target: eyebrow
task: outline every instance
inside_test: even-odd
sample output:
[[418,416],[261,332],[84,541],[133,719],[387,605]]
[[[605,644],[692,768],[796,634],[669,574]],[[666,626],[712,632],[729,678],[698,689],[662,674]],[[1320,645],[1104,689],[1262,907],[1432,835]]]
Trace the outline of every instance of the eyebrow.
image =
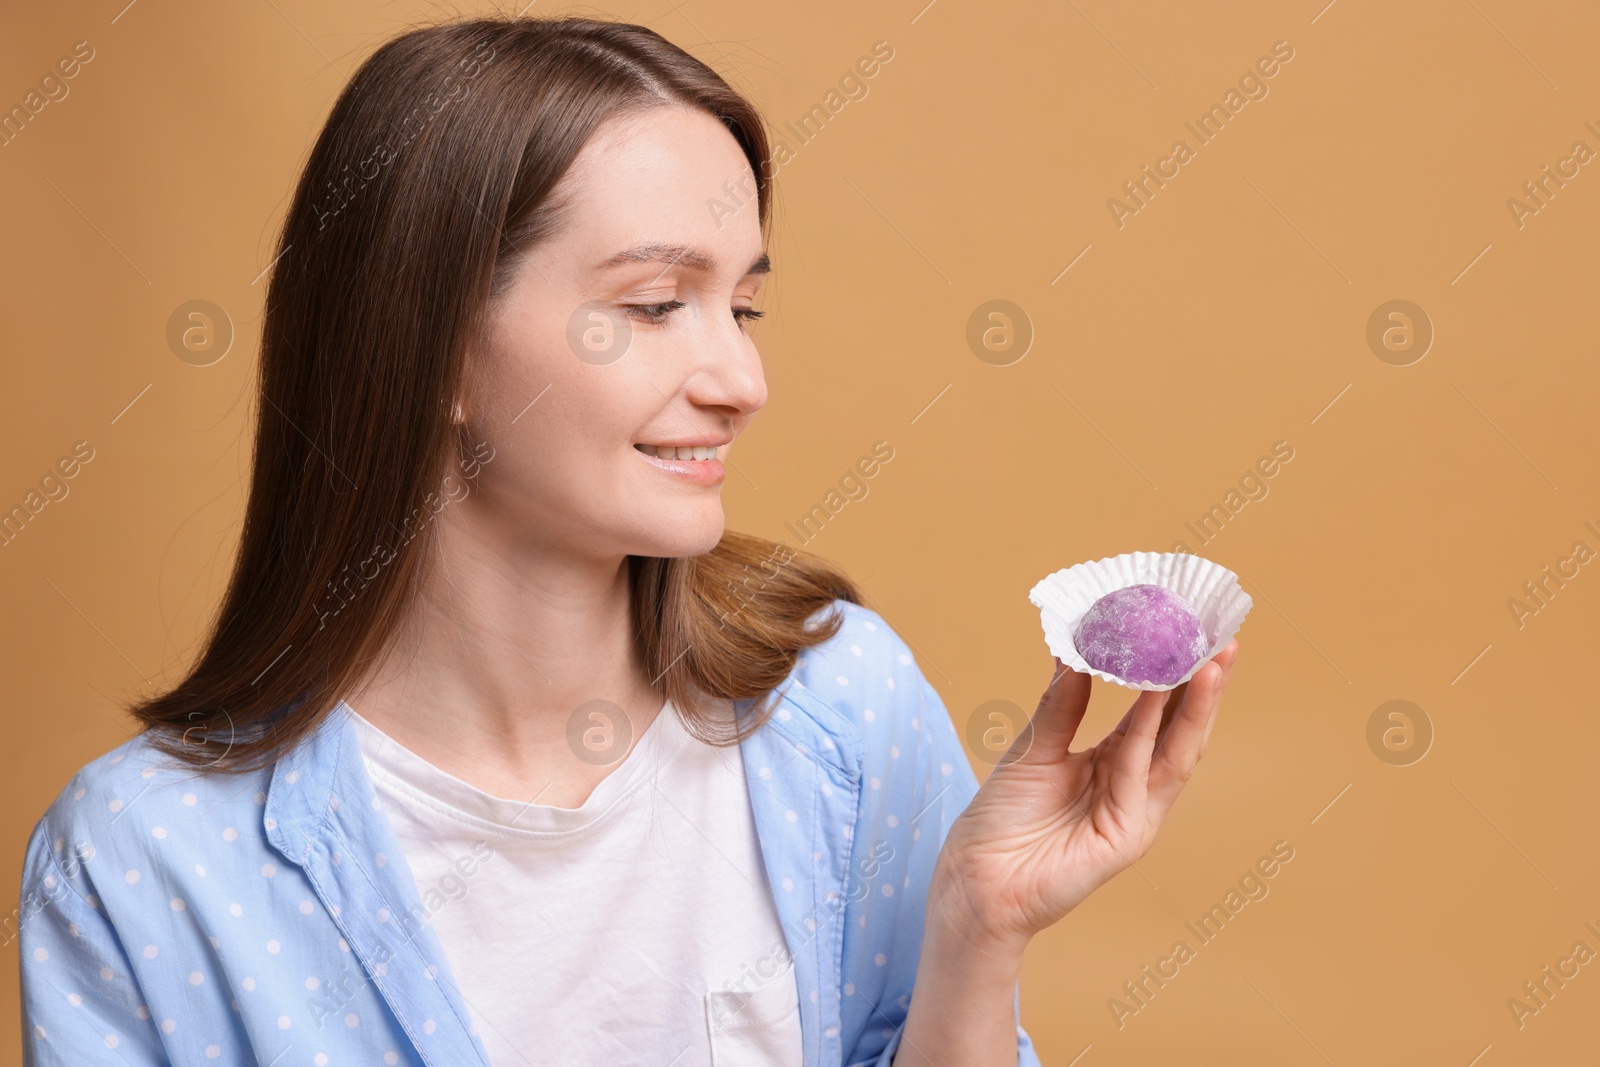
[[[600,264],[599,269],[603,271],[623,264],[637,262],[659,262],[669,265],[682,263],[692,269],[704,272],[712,272],[716,266],[716,259],[704,251],[688,245],[662,244],[657,243],[640,245],[618,252]],[[768,274],[772,269],[769,254],[763,253],[748,268],[744,275]]]

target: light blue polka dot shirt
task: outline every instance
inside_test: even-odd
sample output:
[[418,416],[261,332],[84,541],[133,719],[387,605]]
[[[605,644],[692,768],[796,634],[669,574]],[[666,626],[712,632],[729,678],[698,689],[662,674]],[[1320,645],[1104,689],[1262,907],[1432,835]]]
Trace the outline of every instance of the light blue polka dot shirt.
[[[84,766],[51,804],[27,842],[19,913],[25,1064],[246,1065],[333,1067],[375,1064],[487,1067],[488,1063],[406,864],[384,861],[401,853],[375,799],[346,709],[342,704],[304,741],[263,772],[204,776],[172,764],[140,735]],[[740,746],[764,862],[795,969],[805,1065],[890,1067],[912,995],[929,880],[945,833],[979,788],[948,714],[904,642],[875,611],[840,600],[845,623],[834,638],[802,653],[770,721]],[[1040,1067],[1032,1041],[1018,1023],[1018,1067]],[[506,915],[506,937],[519,937],[517,915]],[[573,1026],[604,1026],[604,1020],[573,1020]]]

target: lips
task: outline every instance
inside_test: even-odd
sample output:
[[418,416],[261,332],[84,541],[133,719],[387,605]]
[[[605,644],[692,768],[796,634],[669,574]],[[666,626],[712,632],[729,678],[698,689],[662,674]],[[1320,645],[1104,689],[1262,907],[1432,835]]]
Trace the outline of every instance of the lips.
[[711,458],[697,459],[677,459],[677,449],[673,448],[673,458],[663,458],[652,454],[636,444],[634,450],[641,460],[667,476],[693,484],[708,487],[719,485],[725,478],[724,464],[717,454],[721,450],[704,445],[700,451],[712,453]]

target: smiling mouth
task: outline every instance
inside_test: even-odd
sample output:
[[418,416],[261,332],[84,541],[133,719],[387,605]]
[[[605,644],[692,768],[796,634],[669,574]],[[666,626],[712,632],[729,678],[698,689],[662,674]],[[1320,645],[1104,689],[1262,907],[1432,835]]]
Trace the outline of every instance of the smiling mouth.
[[712,460],[721,458],[721,449],[717,446],[660,446],[638,443],[633,446],[647,455],[660,459],[679,461],[699,461]]

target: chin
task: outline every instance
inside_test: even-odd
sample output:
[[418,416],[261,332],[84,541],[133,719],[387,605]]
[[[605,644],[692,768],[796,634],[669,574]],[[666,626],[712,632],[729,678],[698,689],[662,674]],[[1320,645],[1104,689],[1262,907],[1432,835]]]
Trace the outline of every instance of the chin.
[[[653,528],[647,544],[633,554],[666,557],[691,557],[705,554],[713,550],[721,540],[726,527],[725,516],[719,500],[713,500],[708,508],[684,509],[686,513],[666,522],[661,522]],[[658,520],[665,517],[657,515]]]

